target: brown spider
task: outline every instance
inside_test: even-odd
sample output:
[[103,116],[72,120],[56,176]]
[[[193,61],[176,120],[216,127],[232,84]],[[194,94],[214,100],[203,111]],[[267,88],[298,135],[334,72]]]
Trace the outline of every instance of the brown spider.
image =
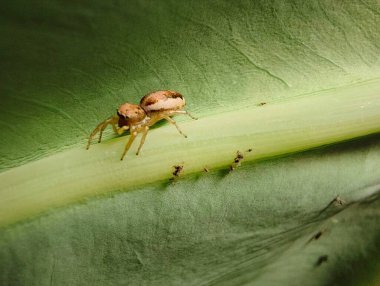
[[170,117],[176,114],[186,114],[193,119],[197,119],[183,109],[185,105],[185,99],[181,94],[175,91],[167,90],[155,91],[144,96],[141,100],[139,105],[135,104],[125,103],[120,106],[117,111],[117,115],[114,115],[102,122],[93,130],[88,140],[87,149],[90,147],[91,141],[98,132],[100,132],[98,142],[100,143],[104,129],[110,124],[115,132],[120,135],[129,129],[130,133],[130,136],[120,160],[124,160],[123,159],[132,144],[138,133],[142,133],[142,137],[136,155],[138,155],[143,145],[150,126],[163,119],[164,119],[175,126],[181,135],[187,138],[187,137],[180,129],[176,122]]

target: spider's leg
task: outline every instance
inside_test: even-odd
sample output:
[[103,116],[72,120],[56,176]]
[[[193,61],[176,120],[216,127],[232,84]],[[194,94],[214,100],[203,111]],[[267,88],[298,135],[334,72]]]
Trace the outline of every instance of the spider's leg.
[[89,137],[86,149],[89,149],[91,142],[95,135],[102,129],[105,124],[105,120],[104,122],[100,123],[92,132]]
[[[110,124],[112,127],[115,133],[120,133],[118,132],[120,128],[117,128],[116,125],[118,121],[118,117],[114,116],[110,117],[110,118],[103,122],[103,126],[100,129],[100,133],[98,141],[99,144],[101,141],[103,132],[108,125]],[[124,130],[123,131],[124,133]]]
[[116,125],[118,118],[114,116],[113,116],[98,124],[98,125],[92,132],[89,137],[86,149],[89,149],[90,145],[92,140],[98,132],[100,132],[99,141],[98,139],[99,144],[101,142],[102,134],[105,128],[110,124],[112,125],[113,129],[117,132],[115,123]]
[[126,145],[123,153],[120,160],[124,160],[123,159],[133,142],[137,135],[137,132],[135,131],[131,133],[129,140]]
[[143,132],[139,147],[138,148],[136,155],[138,155],[145,141],[145,139],[148,133],[149,129],[150,128],[146,126]]
[[173,119],[168,116],[163,117],[169,122],[174,125],[175,125],[175,126],[181,135],[183,135],[186,139],[187,137],[187,135],[186,135],[182,132],[177,124]]
[[185,114],[189,116],[191,118],[195,120],[199,119],[195,117],[187,111],[185,110],[173,110],[175,111],[170,111],[169,115],[170,113],[170,115],[179,114]]
[[98,143],[100,143],[102,138],[103,131],[104,131],[108,124],[106,124],[106,123],[102,125],[99,132],[99,136]]

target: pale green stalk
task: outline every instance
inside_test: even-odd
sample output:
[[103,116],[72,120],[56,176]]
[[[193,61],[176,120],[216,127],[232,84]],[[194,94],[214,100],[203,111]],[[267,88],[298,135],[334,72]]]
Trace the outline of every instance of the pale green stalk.
[[85,141],[82,148],[76,148],[0,173],[0,227],[41,213],[51,208],[79,201],[85,198],[114,191],[127,189],[161,180],[169,180],[175,164],[184,164],[184,174],[202,172],[205,167],[211,170],[217,168],[229,168],[238,150],[243,152],[251,148],[253,152],[244,152],[245,161],[265,158],[298,151],[374,133],[380,132],[380,80],[357,85],[298,97],[283,102],[270,102],[262,106],[251,106],[243,109],[188,121],[180,123],[181,128],[189,136],[185,140],[173,126],[168,125],[150,131],[145,144],[139,157],[134,155],[138,145],[139,137],[123,161],[119,159],[128,137],[110,139],[104,138],[104,142],[92,145],[89,151],[85,151]]

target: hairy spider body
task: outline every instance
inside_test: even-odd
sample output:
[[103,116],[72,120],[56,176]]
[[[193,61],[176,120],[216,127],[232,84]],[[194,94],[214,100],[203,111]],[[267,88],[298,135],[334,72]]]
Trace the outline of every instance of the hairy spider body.
[[100,133],[98,142],[100,143],[104,129],[109,125],[111,125],[114,131],[120,135],[129,129],[131,135],[126,145],[120,160],[122,160],[128,151],[134,140],[139,133],[142,133],[142,137],[136,155],[138,155],[144,143],[150,126],[163,119],[164,119],[175,126],[182,136],[187,137],[180,129],[176,123],[171,117],[176,114],[186,114],[192,118],[195,119],[191,114],[184,110],[185,100],[181,94],[175,91],[166,90],[162,91],[158,91],[147,94],[141,100],[139,105],[127,103],[122,104],[117,110],[117,115],[112,116],[102,122],[94,129],[89,138],[87,146],[88,150],[92,139],[98,132]]

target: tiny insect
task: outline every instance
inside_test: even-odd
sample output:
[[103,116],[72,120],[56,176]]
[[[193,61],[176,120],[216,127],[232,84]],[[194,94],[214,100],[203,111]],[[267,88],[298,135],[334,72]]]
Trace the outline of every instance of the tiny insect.
[[321,229],[310,238],[307,243],[310,243],[311,241],[320,239],[324,233],[326,233],[327,230],[325,229]]
[[321,265],[325,262],[327,262],[328,258],[328,255],[323,255],[319,257],[315,264],[316,268],[317,267]]
[[313,237],[313,239],[317,240],[322,236],[325,231],[326,230],[321,230],[317,232]]
[[237,154],[237,155],[234,160],[234,163],[240,164],[241,160],[245,158],[244,157],[243,154],[238,151]]
[[208,173],[210,171],[208,167],[204,167],[203,170],[204,172]]
[[235,156],[234,161],[230,167],[230,172],[234,171],[235,169],[241,165],[241,162],[244,158],[243,154],[239,151],[237,151],[236,158]]
[[174,171],[172,173],[173,177],[169,180],[173,180],[173,181],[177,179],[177,177],[178,179],[183,170],[184,166],[182,165],[175,165],[174,167],[173,165]]
[[183,165],[177,165],[173,166],[174,168],[173,176],[178,177],[182,171],[183,169]]
[[268,104],[265,102],[260,102],[260,103],[256,105],[261,106]]
[[140,133],[142,133],[142,137],[136,155],[138,155],[145,141],[150,126],[163,119],[174,125],[180,134],[186,138],[187,137],[181,130],[175,121],[170,117],[177,114],[185,114],[193,119],[197,119],[184,109],[185,103],[185,99],[179,92],[168,90],[150,92],[141,99],[139,105],[127,103],[122,104],[116,111],[116,115],[114,115],[102,122],[92,131],[88,140],[87,149],[89,149],[92,140],[98,132],[99,134],[98,144],[101,142],[103,132],[108,125],[111,125],[115,133],[120,135],[129,129],[130,133],[129,141],[126,144],[125,148],[120,160],[124,158],[136,137]]

